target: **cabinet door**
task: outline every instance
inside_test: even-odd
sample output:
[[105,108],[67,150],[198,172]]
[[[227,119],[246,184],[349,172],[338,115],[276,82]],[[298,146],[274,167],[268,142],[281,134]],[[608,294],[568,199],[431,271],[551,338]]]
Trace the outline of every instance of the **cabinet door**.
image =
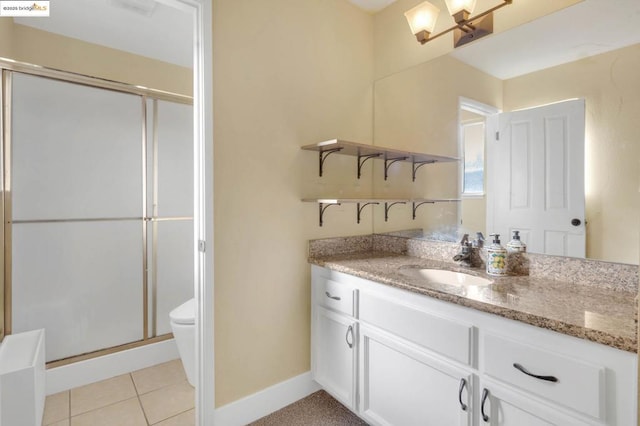
[[314,309],[312,329],[312,371],[313,377],[325,390],[350,409],[356,411],[356,365],[357,323],[350,317],[333,312],[316,305]]
[[563,412],[542,402],[537,402],[532,395],[517,391],[495,382],[485,380],[482,384],[480,395],[480,425],[495,426],[542,426],[555,425],[559,426],[596,425],[602,424],[587,419],[574,417]]
[[375,425],[400,425],[405,426],[420,425],[447,426],[471,424],[472,376],[468,371],[432,357],[414,346],[377,329],[361,325],[359,345],[360,355],[360,414],[369,423]]

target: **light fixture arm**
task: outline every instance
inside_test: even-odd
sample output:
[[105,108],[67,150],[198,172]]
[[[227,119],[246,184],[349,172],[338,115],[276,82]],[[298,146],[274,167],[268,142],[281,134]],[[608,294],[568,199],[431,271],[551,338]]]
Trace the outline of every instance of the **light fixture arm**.
[[484,17],[505,6],[512,4],[512,0],[503,0],[502,3],[483,12],[471,17],[468,17],[468,13],[461,11],[454,15],[454,19],[457,24],[449,28],[434,35],[430,35],[424,31],[421,33],[416,34],[416,37],[421,44],[424,44],[457,29],[467,32],[471,31],[475,31],[475,27],[472,22]]

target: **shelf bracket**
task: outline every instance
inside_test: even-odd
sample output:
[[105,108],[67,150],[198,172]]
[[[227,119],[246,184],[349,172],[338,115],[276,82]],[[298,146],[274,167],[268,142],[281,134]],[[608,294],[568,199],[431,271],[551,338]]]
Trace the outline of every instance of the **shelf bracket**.
[[[383,153],[373,153],[375,154],[370,154],[364,155],[358,154],[358,161],[357,178],[360,180],[362,167],[367,160],[374,158],[380,157]],[[365,159],[363,160],[361,162],[361,159]]]
[[361,213],[365,206],[370,205],[377,205],[380,203],[378,202],[367,202],[363,204],[359,203],[357,203],[357,222],[359,225],[361,218]]
[[326,209],[331,206],[335,206],[336,205],[340,207],[341,203],[330,203],[326,204],[324,203],[319,203],[319,226],[322,227],[323,225],[323,216]]
[[388,170],[391,165],[396,162],[403,161],[407,160],[410,157],[405,156],[404,157],[400,157],[392,159],[389,159],[385,157],[385,163],[384,180],[386,181],[388,177]]
[[412,179],[414,183],[416,179],[416,173],[419,168],[427,164],[432,164],[436,162],[437,160],[420,161],[416,161],[413,158],[412,163],[412,167],[413,171],[412,174]]
[[418,208],[419,207],[424,204],[433,204],[436,202],[432,201],[425,201],[421,202],[418,203],[414,202],[413,203],[413,213],[412,217],[414,221],[416,218],[416,212]]
[[344,148],[342,147],[336,147],[338,148],[334,148],[326,150],[320,150],[319,153],[319,176],[322,177],[323,175],[323,165],[326,159],[330,154],[335,153],[340,151]]
[[406,202],[393,202],[391,203],[385,202],[385,222],[389,221],[388,220],[388,213],[390,209],[393,205],[400,204],[406,204]]

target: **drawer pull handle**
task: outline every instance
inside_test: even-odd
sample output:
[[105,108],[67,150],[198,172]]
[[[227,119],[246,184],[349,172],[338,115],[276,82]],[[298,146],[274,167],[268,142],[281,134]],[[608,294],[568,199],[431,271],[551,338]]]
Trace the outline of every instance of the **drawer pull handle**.
[[485,404],[489,396],[489,392],[488,389],[484,388],[482,393],[481,404],[481,412],[482,418],[484,422],[489,422],[489,416],[485,414]]
[[[353,348],[353,325],[349,325],[346,333],[345,338],[346,342],[349,347],[349,348]],[[351,340],[350,338],[351,336]]]
[[463,390],[466,385],[466,381],[463,377],[460,381],[459,391],[458,398],[460,405],[462,410],[465,411],[467,410],[467,406],[462,400],[462,394]]
[[327,290],[325,293],[327,297],[334,300],[339,300],[337,301],[341,300],[341,298],[337,296],[332,296]]
[[554,376],[548,376],[538,375],[531,373],[528,371],[521,365],[517,363],[513,363],[513,367],[525,374],[534,378],[546,381],[553,382],[558,382],[558,379]]

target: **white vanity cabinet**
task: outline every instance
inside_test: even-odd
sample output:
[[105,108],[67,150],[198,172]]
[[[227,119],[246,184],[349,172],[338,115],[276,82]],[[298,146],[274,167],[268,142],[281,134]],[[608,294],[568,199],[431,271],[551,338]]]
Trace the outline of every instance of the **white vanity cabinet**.
[[357,298],[357,292],[353,287],[334,282],[322,276],[313,276],[312,333],[311,364],[313,378],[329,393],[343,404],[352,410],[356,410],[357,349],[358,327],[354,310]]
[[373,327],[362,325],[360,329],[359,386],[360,416],[371,425],[401,425],[405,426],[432,425],[468,426],[472,424],[471,389],[473,377],[470,371],[435,358],[419,347]]
[[314,377],[327,391],[372,425],[503,426],[556,425],[631,426],[637,423],[637,355],[610,347],[415,293],[313,265],[312,270],[313,295],[312,306],[312,369]]
[[489,379],[481,380],[480,392],[479,415],[479,425],[502,426],[508,425],[521,426],[545,426],[549,425],[566,426],[575,426],[601,423],[593,423],[584,419],[573,417],[562,412],[549,405],[532,400],[531,395],[526,393],[520,393],[500,383]]
[[472,357],[471,349],[476,330],[471,324],[429,313],[418,307],[385,297],[369,291],[360,291],[358,309],[360,326],[359,353],[359,400],[360,414],[368,423],[376,425],[470,425],[472,418],[471,400],[473,380],[471,369]]

